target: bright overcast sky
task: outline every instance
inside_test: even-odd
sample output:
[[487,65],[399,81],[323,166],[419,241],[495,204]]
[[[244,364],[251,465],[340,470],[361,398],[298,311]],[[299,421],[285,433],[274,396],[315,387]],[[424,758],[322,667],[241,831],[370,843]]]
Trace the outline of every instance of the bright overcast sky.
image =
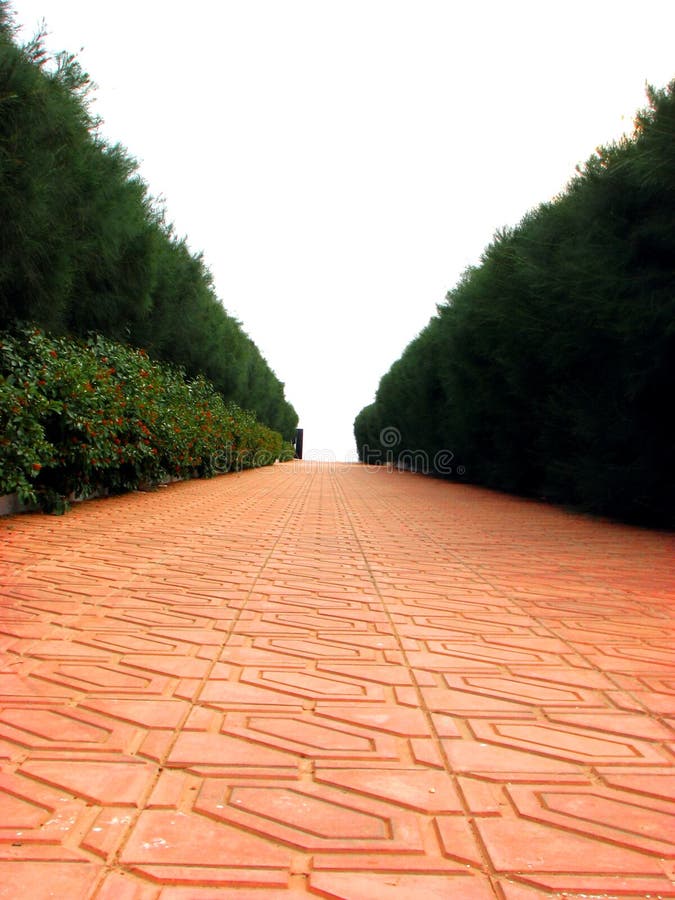
[[354,454],[352,422],[359,409],[372,401],[380,377],[427,322],[467,265],[475,263],[497,228],[517,223],[528,209],[558,193],[594,148],[630,129],[635,111],[645,103],[645,81],[662,88],[675,74],[675,3],[670,0],[537,0],[533,2],[457,2],[434,0],[211,0],[13,0],[25,39],[46,19],[49,49],[75,51],[97,85],[95,111],[104,119],[103,135],[128,147],[153,195],[163,195],[169,219],[194,251],[203,251],[224,307],[240,320],[282,382],[305,427],[305,451],[330,451],[339,460]]

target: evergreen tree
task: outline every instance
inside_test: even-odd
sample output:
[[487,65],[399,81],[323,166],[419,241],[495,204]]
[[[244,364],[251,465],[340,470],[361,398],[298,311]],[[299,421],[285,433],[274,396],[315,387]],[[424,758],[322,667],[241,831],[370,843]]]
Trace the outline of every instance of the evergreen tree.
[[675,383],[675,81],[665,90],[648,89],[649,107],[638,114],[633,136],[597,150],[557,199],[530,212],[516,227],[497,233],[476,267],[469,269],[422,333],[382,379],[374,403],[357,416],[355,430],[359,447],[386,427],[395,426],[402,432],[402,450],[423,449],[431,460],[441,445],[451,450],[474,482],[549,499],[629,520],[660,525],[674,525],[675,481],[672,471],[675,424],[671,409]]
[[9,2],[0,0],[0,329],[28,320],[52,331],[84,336],[92,331],[150,349],[156,356],[184,368],[189,376],[206,375],[228,399],[254,411],[261,420],[292,438],[298,416],[285,398],[282,386],[238,321],[227,314],[215,292],[212,278],[200,255],[191,253],[184,240],[177,239],[139,176],[136,163],[121,145],[108,145],[98,134],[99,121],[89,111],[92,83],[75,58],[65,52],[50,60],[41,33],[24,45],[19,45]]

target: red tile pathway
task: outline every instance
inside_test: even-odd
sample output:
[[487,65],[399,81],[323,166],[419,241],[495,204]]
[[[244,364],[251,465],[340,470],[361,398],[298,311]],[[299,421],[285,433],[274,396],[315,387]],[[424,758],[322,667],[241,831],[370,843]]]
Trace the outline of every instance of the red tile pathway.
[[673,654],[674,544],[671,536],[584,518],[536,503],[402,473],[296,463],[82,505],[63,518],[34,515],[0,521],[1,573],[0,626],[0,898],[128,900],[296,900],[309,896],[361,900],[388,898],[534,900],[538,897],[675,897],[675,659]]

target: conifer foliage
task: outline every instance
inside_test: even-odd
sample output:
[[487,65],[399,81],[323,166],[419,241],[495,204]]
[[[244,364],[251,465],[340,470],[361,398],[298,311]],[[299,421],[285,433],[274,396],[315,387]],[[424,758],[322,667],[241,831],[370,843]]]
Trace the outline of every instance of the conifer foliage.
[[75,58],[65,52],[50,60],[40,35],[24,45],[19,43],[9,2],[0,0],[0,329],[10,328],[16,321],[33,322],[52,333],[84,337],[93,331],[147,350],[153,357],[184,368],[189,376],[205,375],[226,399],[253,411],[263,423],[291,439],[297,425],[297,415],[284,396],[284,388],[237,320],[227,314],[215,293],[211,276],[201,257],[192,253],[184,240],[176,236],[138,174],[136,164],[123,147],[106,143],[98,133],[98,122],[88,106],[92,83]]
[[[597,150],[558,198],[531,211],[517,226],[497,234],[476,267],[469,269],[426,327],[381,380],[374,403],[361,411],[355,420],[355,434],[361,458],[367,461],[433,459],[441,448],[451,450],[466,479],[500,489],[538,497],[635,522],[672,527],[675,507],[675,480],[673,476],[675,369],[675,80],[665,90],[648,89],[649,106],[637,115],[633,136]],[[397,428],[401,438],[394,449],[383,445],[380,436],[385,428]]]

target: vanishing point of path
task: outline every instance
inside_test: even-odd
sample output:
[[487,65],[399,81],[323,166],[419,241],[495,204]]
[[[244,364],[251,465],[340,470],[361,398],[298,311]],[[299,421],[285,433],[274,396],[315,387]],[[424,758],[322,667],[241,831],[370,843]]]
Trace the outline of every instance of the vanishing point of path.
[[80,505],[64,518],[32,515],[0,521],[0,897],[15,900],[296,900],[313,896],[354,900],[533,900],[540,897],[672,897],[675,832],[675,693],[673,539],[667,535],[594,520],[500,494],[380,469],[289,464]]

